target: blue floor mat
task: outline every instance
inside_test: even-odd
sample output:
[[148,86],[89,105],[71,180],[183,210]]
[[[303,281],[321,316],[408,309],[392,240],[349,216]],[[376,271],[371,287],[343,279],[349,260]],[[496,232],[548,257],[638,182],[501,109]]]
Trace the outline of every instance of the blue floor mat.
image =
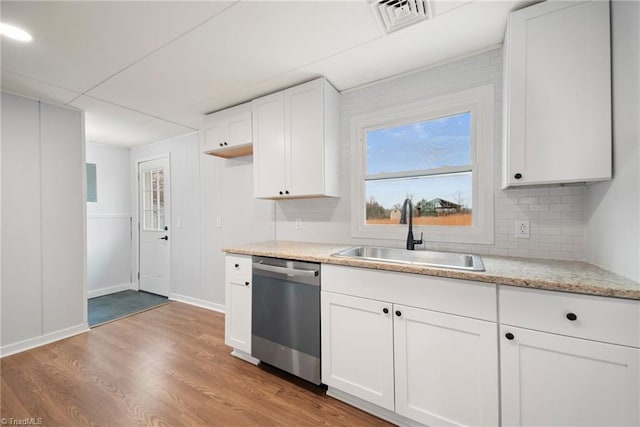
[[133,314],[157,306],[162,305],[168,302],[168,298],[154,294],[141,291],[128,290],[94,298],[88,299],[88,322],[91,327]]

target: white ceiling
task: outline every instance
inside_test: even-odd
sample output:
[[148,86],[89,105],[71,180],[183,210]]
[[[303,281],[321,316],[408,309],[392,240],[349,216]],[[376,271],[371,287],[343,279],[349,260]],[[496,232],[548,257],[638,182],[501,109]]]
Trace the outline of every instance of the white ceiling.
[[2,38],[2,90],[85,109],[87,140],[124,146],[142,145],[189,132],[198,128],[205,114],[323,75],[340,91],[482,50],[502,42],[508,13],[526,3],[520,0],[438,1],[434,3],[435,18],[384,36],[366,0],[319,1],[172,1],[104,2],[82,1],[59,2],[3,1],[0,5],[1,21],[24,27],[35,39],[26,44]]

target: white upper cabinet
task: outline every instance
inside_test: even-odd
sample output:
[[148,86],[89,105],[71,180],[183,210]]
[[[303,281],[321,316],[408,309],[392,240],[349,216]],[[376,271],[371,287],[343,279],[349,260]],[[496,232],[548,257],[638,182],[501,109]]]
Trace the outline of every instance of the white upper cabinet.
[[611,179],[611,92],[609,2],[605,1],[548,1],[516,11],[510,15],[504,44],[503,187],[537,184],[597,181]]
[[205,153],[221,157],[228,158],[248,155],[252,154],[252,116],[250,103],[246,103],[241,105],[207,115],[204,120],[201,132],[201,150]]
[[339,121],[339,93],[324,79],[319,79],[257,99],[252,102],[254,154],[254,197],[267,199],[306,197],[337,196],[338,131]]

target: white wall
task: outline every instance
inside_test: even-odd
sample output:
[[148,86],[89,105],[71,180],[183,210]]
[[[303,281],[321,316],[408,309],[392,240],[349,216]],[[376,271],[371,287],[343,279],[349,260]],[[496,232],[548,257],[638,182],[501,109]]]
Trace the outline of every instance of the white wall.
[[[255,241],[275,239],[273,202],[253,199],[253,172],[251,156],[227,160],[200,153],[198,139],[199,135],[196,133],[131,149],[132,206],[137,206],[137,162],[169,153],[171,166],[171,210],[172,224],[170,229],[171,255],[171,298],[185,301],[220,310],[224,310],[224,255],[221,248]],[[137,264],[137,234],[134,233],[134,260]],[[138,214],[134,208],[133,217],[136,225]],[[222,226],[217,226],[218,216]]]
[[633,280],[640,281],[640,106],[640,3],[627,1],[613,1],[612,6],[612,64],[613,86],[613,180],[589,186],[587,192],[587,257],[588,261],[622,275]]
[[7,355],[87,330],[85,266],[85,185],[84,118],[82,112],[8,94],[2,93],[2,283],[1,354]]
[[97,202],[87,202],[87,285],[89,298],[138,287],[132,281],[132,262],[131,195],[130,158],[129,149],[88,142],[86,146],[86,162],[96,164],[97,181]]
[[[356,239],[351,236],[351,193],[351,144],[350,129],[352,117],[445,94],[489,84],[495,86],[495,184],[495,243],[491,245],[452,244],[429,241],[429,234],[425,233],[426,247],[432,249],[467,251],[484,254],[570,259],[585,259],[584,244],[585,187],[581,185],[560,187],[556,186],[544,186],[502,191],[500,188],[502,94],[502,49],[497,49],[414,73],[387,80],[342,94],[340,166],[340,198],[334,198],[278,201],[276,211],[276,239],[361,244],[376,244],[401,247],[405,244],[404,240],[384,240]],[[530,221],[531,239],[519,240],[514,237],[515,223],[517,219]],[[295,218],[303,219],[303,230],[295,230]]]

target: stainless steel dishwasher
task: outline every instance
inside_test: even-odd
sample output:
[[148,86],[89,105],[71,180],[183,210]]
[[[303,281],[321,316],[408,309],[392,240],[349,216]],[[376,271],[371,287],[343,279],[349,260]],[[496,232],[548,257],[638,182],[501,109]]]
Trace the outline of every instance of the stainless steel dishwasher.
[[320,384],[320,264],[282,259],[253,256],[252,276],[252,356],[262,361],[316,384]]

